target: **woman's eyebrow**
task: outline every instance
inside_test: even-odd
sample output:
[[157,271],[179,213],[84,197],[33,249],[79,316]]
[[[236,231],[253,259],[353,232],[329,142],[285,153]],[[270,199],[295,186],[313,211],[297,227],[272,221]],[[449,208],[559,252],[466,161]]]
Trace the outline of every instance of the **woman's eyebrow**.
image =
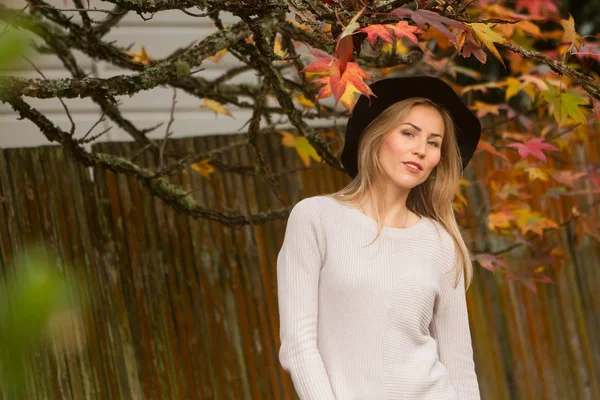
[[[406,122],[402,124],[405,124],[410,125],[416,129],[416,130],[421,131],[422,131],[422,129],[415,125],[409,122]],[[441,138],[443,138],[443,136],[439,134],[435,133],[431,133],[430,136],[437,136]]]

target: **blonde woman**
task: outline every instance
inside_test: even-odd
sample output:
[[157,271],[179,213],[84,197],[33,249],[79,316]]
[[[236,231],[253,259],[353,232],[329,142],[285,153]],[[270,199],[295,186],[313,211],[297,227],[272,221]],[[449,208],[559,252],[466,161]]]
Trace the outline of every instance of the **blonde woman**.
[[348,122],[341,161],[352,180],[346,187],[335,193],[305,198],[294,206],[289,216],[283,243],[277,259],[277,272],[281,346],[278,353],[281,365],[290,375],[300,400],[473,400],[481,398],[474,363],[465,294],[472,278],[472,265],[453,212],[452,203],[463,170],[473,155],[480,137],[481,127],[477,118],[462,102],[453,89],[440,79],[429,77],[386,78],[370,85],[375,97],[359,99]]

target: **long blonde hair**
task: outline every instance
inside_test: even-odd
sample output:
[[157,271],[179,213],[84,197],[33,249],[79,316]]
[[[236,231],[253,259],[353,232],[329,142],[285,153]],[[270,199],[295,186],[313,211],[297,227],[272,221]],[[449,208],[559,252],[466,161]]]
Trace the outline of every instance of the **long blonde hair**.
[[374,205],[374,211],[378,225],[378,233],[372,243],[380,236],[383,226],[381,215],[385,215],[386,211],[382,196],[374,196],[374,193],[381,193],[383,189],[380,177],[384,173],[378,158],[378,151],[386,135],[396,128],[415,105],[429,105],[439,111],[443,119],[445,136],[442,142],[440,161],[425,182],[413,188],[408,195],[406,205],[409,210],[420,216],[428,217],[440,223],[453,239],[457,250],[457,266],[455,287],[459,284],[461,270],[464,271],[466,289],[471,284],[473,269],[468,250],[460,232],[452,204],[462,173],[462,163],[456,138],[454,124],[451,116],[445,109],[425,98],[414,97],[397,102],[385,110],[367,126],[360,138],[358,152],[358,174],[347,186],[336,192],[325,195],[343,202],[356,203],[369,196]]

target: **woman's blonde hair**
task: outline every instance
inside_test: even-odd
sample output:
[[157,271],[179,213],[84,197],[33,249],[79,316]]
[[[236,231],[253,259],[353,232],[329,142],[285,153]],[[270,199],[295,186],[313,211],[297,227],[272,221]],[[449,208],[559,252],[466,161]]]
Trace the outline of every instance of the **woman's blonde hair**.
[[382,193],[381,179],[376,179],[384,173],[379,161],[378,153],[384,138],[397,127],[414,105],[428,105],[439,111],[443,119],[445,135],[442,141],[440,161],[425,182],[411,189],[407,199],[407,208],[416,214],[438,221],[452,237],[457,249],[457,266],[455,288],[459,282],[461,269],[464,273],[465,281],[467,289],[472,281],[473,268],[468,250],[462,237],[457,223],[452,204],[462,173],[462,163],[456,138],[454,124],[451,116],[445,109],[425,98],[415,97],[397,102],[385,110],[367,126],[360,138],[358,150],[358,174],[347,186],[336,192],[326,195],[342,202],[356,203],[369,196],[374,205],[374,211],[378,225],[378,232],[371,245],[380,235],[384,226],[381,217],[386,211],[382,196],[374,196],[374,193]]

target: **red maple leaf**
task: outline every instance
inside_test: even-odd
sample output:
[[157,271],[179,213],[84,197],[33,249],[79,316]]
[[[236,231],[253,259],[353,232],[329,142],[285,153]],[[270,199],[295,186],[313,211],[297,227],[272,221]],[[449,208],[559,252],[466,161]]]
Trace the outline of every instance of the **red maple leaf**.
[[455,35],[447,29],[445,25],[456,27],[466,32],[469,29],[462,23],[445,17],[433,11],[421,9],[414,11],[405,7],[401,7],[392,11],[390,14],[395,16],[404,17],[409,16],[419,28],[424,29],[426,24],[428,24],[433,27],[448,38],[455,43],[457,43],[457,39]]
[[406,37],[410,40],[416,44],[418,44],[418,38],[413,34],[418,33],[424,33],[418,27],[409,25],[407,21],[399,21],[396,25],[388,24],[387,23],[386,27],[392,30],[394,34],[397,39],[401,39],[402,37]]
[[507,145],[508,147],[512,147],[517,149],[520,156],[521,156],[521,160],[525,158],[529,155],[531,155],[541,160],[546,161],[546,157],[542,150],[547,150],[554,151],[558,150],[558,148],[550,144],[543,142],[543,138],[537,138],[529,140],[523,143],[512,143]]
[[516,3],[515,10],[518,11],[523,10],[521,9],[526,8],[531,15],[536,16],[541,16],[543,13],[543,11],[548,11],[557,15],[559,11],[553,0],[517,0]]
[[376,25],[371,25],[364,28],[358,30],[367,34],[367,39],[373,48],[374,48],[378,37],[385,42],[391,43],[393,42],[393,38],[389,31],[388,31],[384,25],[378,24],[374,24]]

